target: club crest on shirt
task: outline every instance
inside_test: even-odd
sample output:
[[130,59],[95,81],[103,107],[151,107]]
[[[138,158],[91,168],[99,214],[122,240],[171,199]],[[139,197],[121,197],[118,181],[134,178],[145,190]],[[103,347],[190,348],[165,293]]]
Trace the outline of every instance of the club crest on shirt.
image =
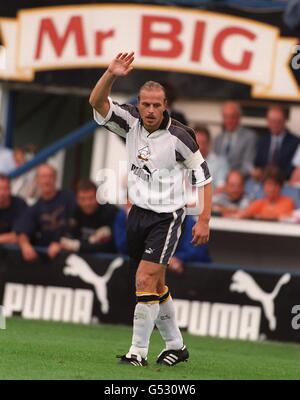
[[137,158],[143,161],[148,161],[148,160],[150,156],[150,150],[148,145],[138,150],[138,154]]

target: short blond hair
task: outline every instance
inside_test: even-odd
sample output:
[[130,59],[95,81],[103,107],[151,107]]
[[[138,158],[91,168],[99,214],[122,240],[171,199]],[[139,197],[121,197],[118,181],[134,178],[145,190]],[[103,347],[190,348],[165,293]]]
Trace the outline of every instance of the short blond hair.
[[[153,81],[146,81],[140,88],[139,93],[140,94],[142,90],[160,90],[164,93],[165,99],[166,101],[166,91],[163,85],[162,86],[159,82]],[[140,97],[138,94],[138,100]]]

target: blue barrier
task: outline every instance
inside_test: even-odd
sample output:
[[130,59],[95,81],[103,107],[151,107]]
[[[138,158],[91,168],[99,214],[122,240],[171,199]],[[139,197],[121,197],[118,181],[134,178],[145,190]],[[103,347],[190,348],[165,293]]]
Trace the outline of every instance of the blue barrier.
[[68,148],[72,146],[77,142],[83,139],[93,132],[98,126],[95,121],[90,121],[79,128],[73,131],[61,139],[50,145],[42,150],[33,158],[24,164],[20,167],[13,171],[8,175],[11,178],[15,178],[19,176],[40,164],[45,161],[50,157],[60,150]]

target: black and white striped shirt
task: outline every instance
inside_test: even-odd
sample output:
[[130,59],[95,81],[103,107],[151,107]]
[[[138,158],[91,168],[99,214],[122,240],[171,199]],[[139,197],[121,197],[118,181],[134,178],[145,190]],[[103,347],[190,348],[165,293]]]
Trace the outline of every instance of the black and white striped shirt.
[[94,109],[94,117],[97,123],[104,126],[109,130],[125,138],[128,157],[128,193],[130,201],[140,207],[160,213],[165,212],[173,212],[186,206],[185,180],[187,169],[189,174],[192,185],[199,187],[206,185],[212,181],[207,165],[202,156],[195,141],[192,137],[191,129],[172,119],[166,111],[160,128],[150,134],[144,127],[137,107],[128,104],[120,105],[109,98],[110,108],[105,119]]

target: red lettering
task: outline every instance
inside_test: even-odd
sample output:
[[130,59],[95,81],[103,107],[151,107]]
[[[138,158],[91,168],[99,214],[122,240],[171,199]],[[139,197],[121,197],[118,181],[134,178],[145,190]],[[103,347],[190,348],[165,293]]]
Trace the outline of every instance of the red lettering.
[[46,36],[48,36],[52,44],[56,54],[60,57],[62,53],[68,39],[70,35],[75,35],[76,50],[78,56],[83,56],[87,55],[84,41],[84,37],[82,23],[82,18],[79,16],[75,16],[71,18],[63,35],[59,36],[57,32],[53,21],[49,18],[45,18],[41,20],[38,36],[37,48],[36,49],[35,58],[38,59],[41,57],[43,41]]
[[103,42],[107,39],[114,36],[114,32],[115,32],[113,29],[106,32],[100,31],[96,32],[95,37],[95,54],[97,55],[101,55],[103,51]]
[[191,60],[195,62],[200,61],[202,53],[203,45],[204,35],[206,24],[205,22],[199,22],[199,20],[196,24],[194,38],[192,51]]
[[248,69],[252,60],[253,53],[245,50],[239,63],[233,63],[226,59],[225,58],[222,52],[222,48],[225,40],[229,37],[234,35],[238,35],[243,36],[252,41],[256,39],[256,35],[249,31],[242,28],[233,27],[229,28],[226,28],[219,32],[215,39],[213,46],[213,55],[218,64],[227,69],[235,71],[244,71]]
[[[168,58],[173,58],[177,57],[181,54],[183,46],[181,42],[178,37],[182,30],[182,24],[178,19],[174,18],[165,17],[157,16],[143,16],[142,21],[141,56],[163,57]],[[152,39],[158,39],[168,41],[170,45],[169,49],[154,49],[151,45]],[[168,24],[170,28],[168,32],[160,32],[154,29],[153,25],[156,23],[161,23]]]

